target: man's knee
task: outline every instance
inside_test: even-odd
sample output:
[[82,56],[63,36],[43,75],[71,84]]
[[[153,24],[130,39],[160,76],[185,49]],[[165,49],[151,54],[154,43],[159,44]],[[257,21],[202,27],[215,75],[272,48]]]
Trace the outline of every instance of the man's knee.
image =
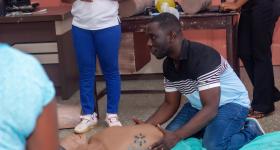
[[181,125],[177,124],[178,123],[171,122],[171,123],[167,125],[166,130],[171,131],[175,131],[180,128],[181,128]]
[[225,148],[225,144],[220,141],[212,139],[204,139],[202,140],[203,144],[203,147],[207,149],[208,150],[224,150]]

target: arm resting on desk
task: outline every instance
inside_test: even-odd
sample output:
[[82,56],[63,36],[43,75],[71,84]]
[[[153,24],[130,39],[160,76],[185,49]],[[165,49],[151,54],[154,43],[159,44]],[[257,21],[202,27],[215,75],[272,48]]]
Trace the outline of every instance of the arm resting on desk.
[[236,10],[241,8],[248,0],[238,0],[235,2],[225,2],[220,5],[221,10]]

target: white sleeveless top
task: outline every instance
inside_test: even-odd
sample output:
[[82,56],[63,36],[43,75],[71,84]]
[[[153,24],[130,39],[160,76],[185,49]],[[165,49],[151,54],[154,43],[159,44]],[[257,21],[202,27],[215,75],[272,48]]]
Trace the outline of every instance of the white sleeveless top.
[[93,2],[87,2],[79,0],[76,0],[73,4],[71,12],[74,17],[72,23],[73,25],[83,29],[92,30],[98,30],[114,26],[119,24],[118,10],[119,6],[118,2],[113,0],[93,0]]

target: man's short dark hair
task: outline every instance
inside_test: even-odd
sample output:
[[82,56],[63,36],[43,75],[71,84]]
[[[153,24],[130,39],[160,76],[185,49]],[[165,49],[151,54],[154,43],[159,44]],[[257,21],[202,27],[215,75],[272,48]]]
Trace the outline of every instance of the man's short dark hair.
[[159,27],[164,30],[169,32],[172,31],[177,32],[175,33],[180,33],[181,31],[181,24],[177,17],[174,15],[170,13],[162,13],[156,16],[151,19],[151,23],[155,22],[159,23]]

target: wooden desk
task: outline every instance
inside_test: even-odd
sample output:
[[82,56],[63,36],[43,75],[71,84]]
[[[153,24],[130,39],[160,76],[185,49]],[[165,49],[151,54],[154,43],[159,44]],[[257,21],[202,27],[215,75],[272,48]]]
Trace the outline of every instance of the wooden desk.
[[37,58],[42,63],[48,74],[50,78],[54,83],[56,88],[57,93],[62,96],[63,99],[68,99],[78,88],[78,74],[74,52],[72,44],[71,33],[71,27],[72,17],[70,11],[72,6],[65,6],[59,7],[47,8],[47,13],[43,14],[26,15],[22,16],[6,17],[0,17],[0,42],[7,43],[31,54]]
[[[229,63],[233,68],[238,75],[239,73],[239,63],[237,55],[237,51],[236,47],[237,43],[237,18],[238,14],[237,12],[221,13],[210,13],[205,12],[207,13],[201,13],[193,15],[182,15],[181,14],[180,19],[183,23],[183,28],[186,29],[225,29],[226,31],[226,39],[227,55],[227,59]],[[146,24],[150,21],[151,17],[152,16],[134,16],[136,17],[123,18],[122,21],[122,31],[125,32],[144,32]]]

